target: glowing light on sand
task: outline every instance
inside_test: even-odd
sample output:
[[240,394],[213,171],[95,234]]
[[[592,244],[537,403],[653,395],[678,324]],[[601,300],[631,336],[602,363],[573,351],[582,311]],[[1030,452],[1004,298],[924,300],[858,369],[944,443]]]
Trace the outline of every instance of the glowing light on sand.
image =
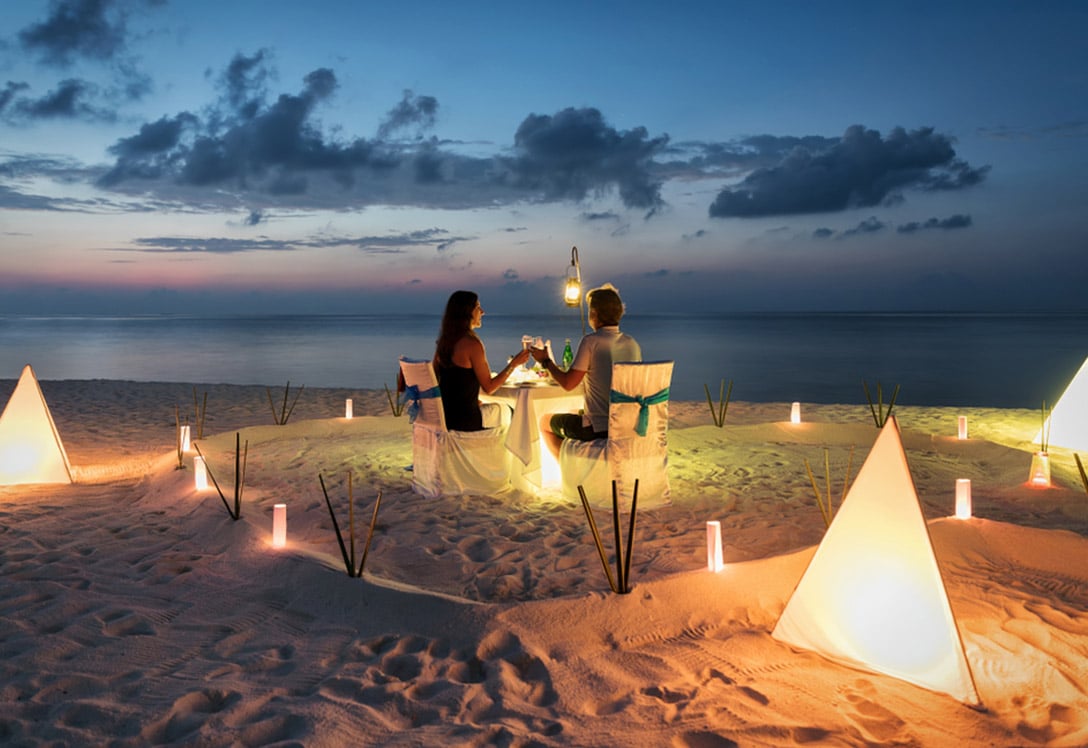
[[35,375],[30,365],[26,365],[6,405],[0,415],[0,485],[10,485],[40,483],[72,483],[70,465],[60,437]]
[[1029,482],[1031,486],[1043,488],[1051,486],[1051,474],[1049,456],[1047,452],[1035,452],[1032,459]]
[[198,455],[193,458],[193,462],[195,482],[196,489],[200,491],[207,490],[208,484],[207,469],[204,457]]
[[906,459],[894,415],[888,419],[771,634],[775,639],[820,653],[833,660],[887,674],[933,690],[947,693],[970,705],[980,703]]
[[180,427],[181,448],[183,452],[188,452],[191,448],[191,429],[189,425],[184,425]]
[[724,566],[722,544],[721,528],[720,521],[707,521],[707,542],[708,570],[712,572],[720,572]]
[[962,478],[956,480],[955,499],[955,516],[959,519],[970,519],[972,515],[972,507],[971,480]]
[[345,400],[345,418],[349,419],[353,418],[353,401],[350,397]]
[[287,523],[285,503],[276,503],[273,508],[273,519],[272,542],[273,547],[281,548],[286,545],[286,531]]
[[968,433],[967,416],[958,416],[958,439],[965,440],[968,438]]
[[1079,451],[1088,451],[1088,357],[1084,362],[1050,412],[1043,427],[1035,436],[1034,441],[1042,447],[1049,445],[1057,445]]
[[797,424],[801,423],[801,419],[800,402],[793,402],[791,408],[790,422],[793,424]]

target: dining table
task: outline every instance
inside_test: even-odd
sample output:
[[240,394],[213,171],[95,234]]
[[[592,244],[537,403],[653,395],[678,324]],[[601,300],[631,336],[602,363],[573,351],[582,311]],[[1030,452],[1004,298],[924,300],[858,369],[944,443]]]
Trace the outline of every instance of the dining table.
[[568,393],[550,378],[537,380],[506,384],[490,395],[481,393],[480,400],[509,406],[512,410],[510,425],[507,434],[505,445],[515,458],[512,479],[514,487],[537,496],[557,492],[561,485],[561,476],[557,459],[544,444],[540,432],[540,421],[545,415],[553,413],[576,413],[585,406],[581,385]]

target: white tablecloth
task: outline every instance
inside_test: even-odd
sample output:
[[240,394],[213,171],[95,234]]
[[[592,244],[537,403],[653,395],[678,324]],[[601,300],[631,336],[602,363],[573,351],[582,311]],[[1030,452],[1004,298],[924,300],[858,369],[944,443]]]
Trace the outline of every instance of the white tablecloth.
[[[568,393],[555,384],[525,384],[502,387],[491,395],[481,394],[480,401],[501,403],[511,406],[513,411],[505,446],[519,460],[522,466],[520,481],[515,480],[515,486],[520,482],[523,489],[533,491],[546,487],[557,479],[558,467],[550,454],[542,455],[542,449],[539,424],[544,414],[571,412],[577,412],[585,405],[580,387]],[[553,466],[554,476],[542,475],[542,456],[548,468]]]

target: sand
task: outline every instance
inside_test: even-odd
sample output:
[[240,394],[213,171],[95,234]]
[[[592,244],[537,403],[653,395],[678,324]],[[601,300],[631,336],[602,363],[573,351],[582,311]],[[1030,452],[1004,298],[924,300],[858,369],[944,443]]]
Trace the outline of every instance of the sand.
[[[42,382],[77,481],[69,486],[0,486],[0,743],[7,745],[507,745],[512,746],[1085,745],[1088,737],[1088,499],[1070,452],[1054,448],[1054,487],[1037,490],[1026,485],[1038,412],[1026,410],[895,407],[908,460],[984,708],[784,645],[770,634],[825,530],[804,465],[807,458],[821,478],[826,447],[837,500],[851,447],[855,474],[877,435],[867,404],[803,405],[804,424],[788,425],[789,404],[734,402],[723,428],[714,427],[706,403],[670,403],[670,506],[639,512],[628,596],[610,593],[580,504],[519,494],[427,500],[412,493],[410,425],[390,413],[384,392],[305,389],[287,425],[275,425],[264,386],[196,385],[209,399],[201,446],[229,498],[233,492],[235,433],[249,444],[241,519],[233,522],[217,493],[195,490],[190,453],[177,470],[173,408],[193,419],[193,385],[97,381]],[[319,482],[320,474],[345,526],[350,470],[359,555],[378,491],[383,499],[363,578],[347,576]],[[705,521],[722,521],[726,569],[706,571]],[[961,477],[973,479],[974,519],[953,520],[954,484]],[[277,550],[270,545],[272,506],[288,504],[288,546]],[[971,440],[956,440],[956,416],[968,416]],[[353,397],[356,418],[342,418],[345,397]],[[5,402],[15,382],[3,381],[0,402]]]

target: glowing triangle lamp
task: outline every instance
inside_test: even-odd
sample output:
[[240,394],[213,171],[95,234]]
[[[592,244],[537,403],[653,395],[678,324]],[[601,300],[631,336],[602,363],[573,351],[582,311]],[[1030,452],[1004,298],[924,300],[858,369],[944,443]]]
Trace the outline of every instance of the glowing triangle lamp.
[[802,649],[811,650],[840,663],[896,677],[934,691],[945,693],[975,707],[980,701],[932,545],[894,417],[889,417],[771,634],[775,639]]
[[6,406],[0,416],[0,485],[10,485],[40,483],[72,483],[71,470],[67,455],[37,379],[30,365],[26,365]]
[[[1088,357],[1084,362],[1065,390],[1051,410],[1047,423],[1049,427],[1049,444],[1060,446],[1075,450],[1088,450]],[[1043,429],[1040,429],[1034,438],[1034,443],[1042,443]]]

